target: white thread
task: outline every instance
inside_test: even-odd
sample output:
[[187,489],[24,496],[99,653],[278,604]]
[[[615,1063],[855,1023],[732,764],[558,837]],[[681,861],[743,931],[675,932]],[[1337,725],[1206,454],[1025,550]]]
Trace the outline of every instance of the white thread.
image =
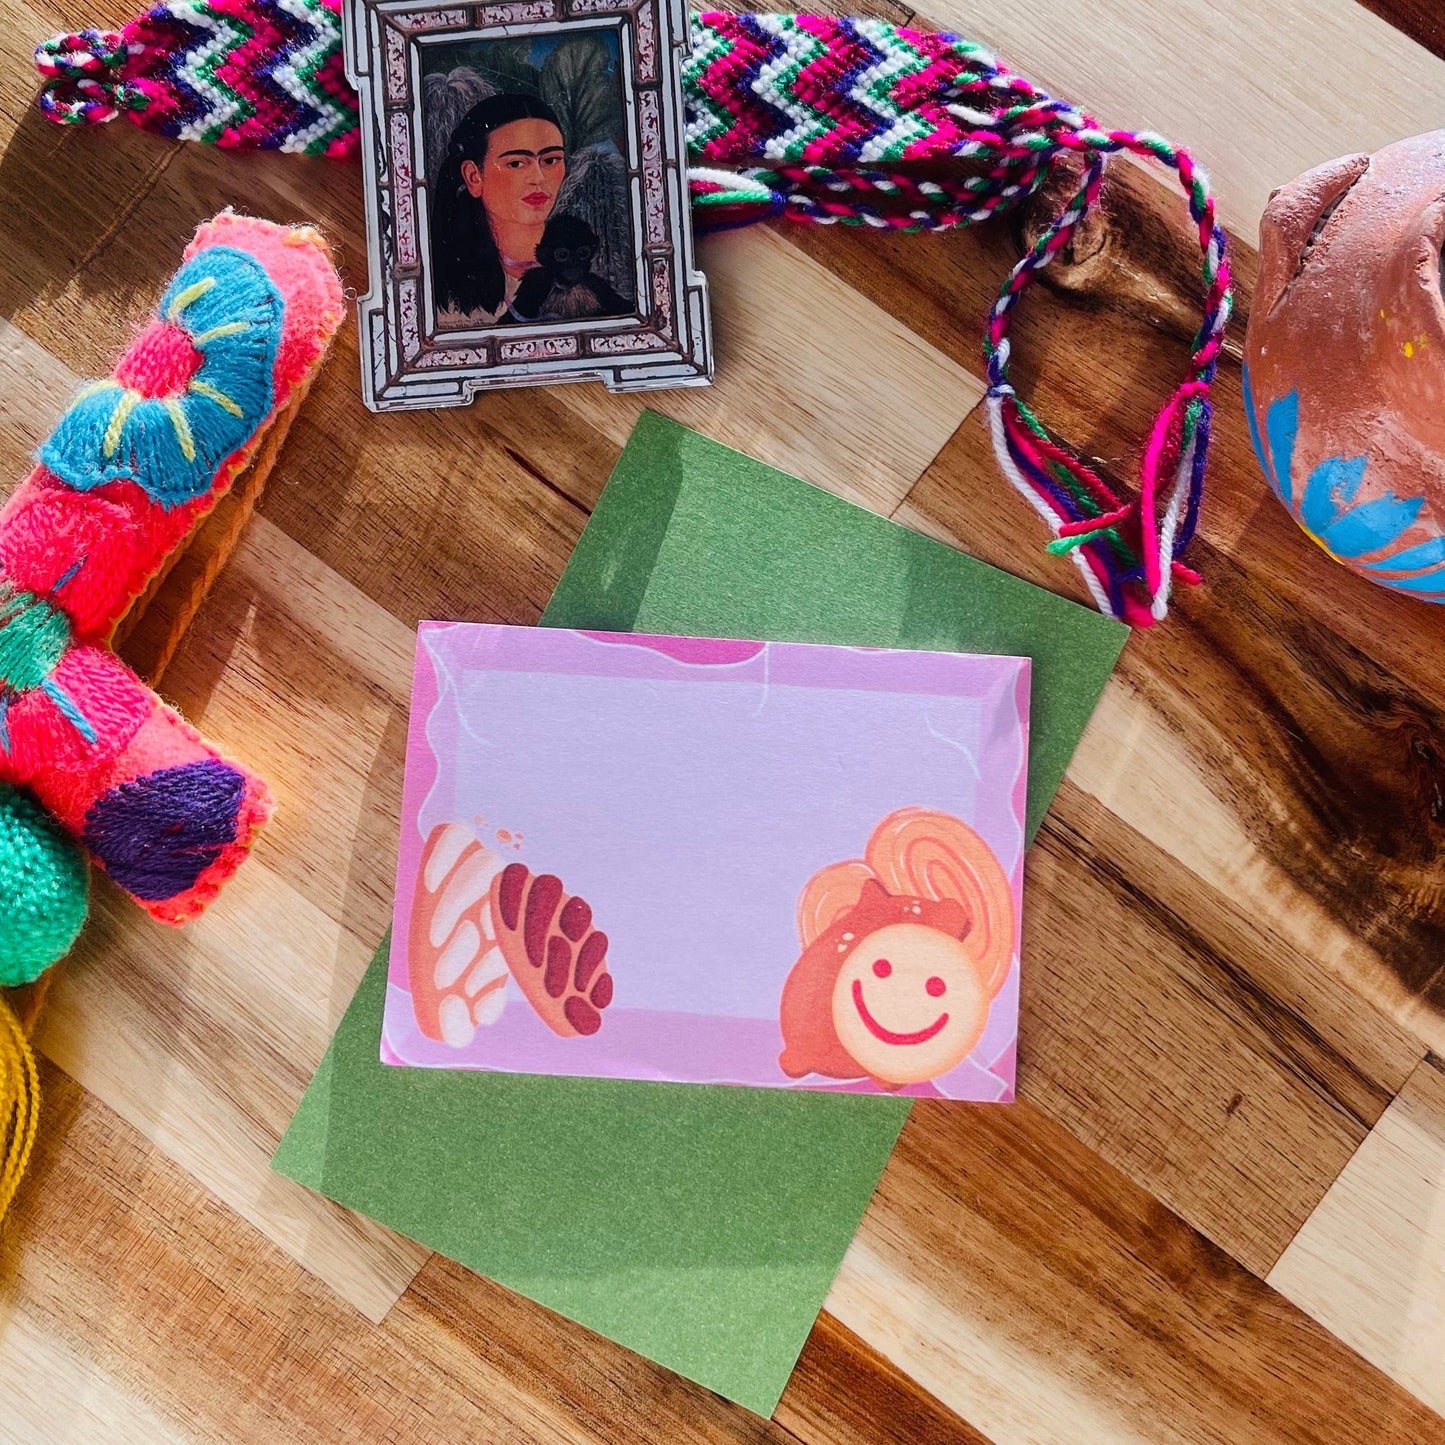
[[320,112],[318,119],[302,131],[288,137],[282,148],[287,151],[304,151],[306,147],[327,135],[338,135],[346,128],[346,118],[341,111],[324,93],[320,86],[309,89],[302,84],[299,72],[310,69],[313,74],[321,56],[341,42],[340,25],[331,12],[306,0],[278,0],[280,8],[312,29],[312,39],[290,55],[273,69],[272,74],[279,85],[299,103]]
[[1198,428],[1195,432],[1179,463],[1175,486],[1160,529],[1159,542],[1161,569],[1160,585],[1151,601],[1151,614],[1156,621],[1162,621],[1167,613],[1173,573],[1174,545],[1183,509],[1183,505],[1192,472],[1195,453],[1198,443]]
[[[1049,526],[1054,535],[1058,535],[1059,522],[1045,501],[1020,473],[1008,448],[1002,413],[1003,395],[995,388],[986,398],[991,434],[998,465],[1010,482]],[[1074,547],[1068,554],[1078,568],[1099,610],[1109,616],[1118,618],[1107,595],[1082,554],[1082,547]]]

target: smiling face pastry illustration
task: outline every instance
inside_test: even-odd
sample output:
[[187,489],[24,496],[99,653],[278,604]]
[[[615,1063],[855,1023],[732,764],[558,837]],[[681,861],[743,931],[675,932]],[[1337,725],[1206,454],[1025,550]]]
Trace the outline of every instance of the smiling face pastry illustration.
[[1010,882],[986,843],[971,828],[948,815],[912,807],[893,813],[873,831],[863,858],[822,869],[805,887],[797,915],[803,952],[784,986],[780,1014],[784,1043],[779,1066],[793,1079],[812,1072],[840,1079],[870,1078],[887,1089],[927,1081],[952,1070],[970,1054],[984,1031],[990,1006],[1008,974],[1014,954],[1016,919]]

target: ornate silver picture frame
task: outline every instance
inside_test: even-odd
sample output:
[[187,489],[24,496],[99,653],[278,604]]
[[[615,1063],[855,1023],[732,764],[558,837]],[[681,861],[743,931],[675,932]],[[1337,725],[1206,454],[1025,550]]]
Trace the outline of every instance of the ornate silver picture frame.
[[618,392],[709,384],[712,362],[706,280],[695,267],[687,185],[680,62],[688,37],[686,0],[530,0],[440,9],[412,0],[347,0],[344,19],[347,75],[359,91],[371,289],[359,304],[363,397],[373,411],[462,405],[489,389],[597,379]]

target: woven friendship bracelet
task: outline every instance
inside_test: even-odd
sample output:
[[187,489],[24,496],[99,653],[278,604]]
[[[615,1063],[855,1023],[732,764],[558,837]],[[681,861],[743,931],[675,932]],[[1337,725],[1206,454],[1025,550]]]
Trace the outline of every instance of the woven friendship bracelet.
[[[1078,107],[1048,95],[966,39],[861,19],[708,13],[692,17],[692,50],[683,71],[692,197],[699,229],[725,229],[775,217],[904,231],[933,231],[974,224],[1017,206],[1038,192],[1061,157],[1078,156],[1084,165],[1074,195],[1011,272],[987,320],[983,344],[989,421],[999,466],[1054,531],[1049,550],[1071,556],[1101,611],[1143,627],[1164,617],[1173,583],[1200,579],[1180,558],[1197,530],[1210,434],[1210,390],[1233,301],[1226,247],[1205,174],[1185,152],[1154,133],[1105,129]],[[1202,248],[1205,310],[1179,385],[1158,413],[1144,449],[1137,494],[1126,500],[1048,432],[1010,384],[1010,326],[1020,295],[1068,244],[1099,198],[1106,161],[1124,151],[1176,173]],[[338,0],[171,0],[115,32],[86,31],[57,37],[37,49],[44,114],[63,124],[108,121],[120,115],[162,135],[228,146],[346,157],[358,148],[357,103],[342,69]],[[967,176],[926,180],[899,167],[943,160],[967,162]]]

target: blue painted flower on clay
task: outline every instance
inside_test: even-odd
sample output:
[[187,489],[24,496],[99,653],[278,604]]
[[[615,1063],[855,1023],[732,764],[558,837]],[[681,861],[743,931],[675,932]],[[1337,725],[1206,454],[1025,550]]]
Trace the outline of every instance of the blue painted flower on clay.
[[1445,599],[1445,535],[1404,546],[1400,539],[1416,522],[1426,503],[1423,497],[1401,498],[1387,491],[1366,501],[1356,501],[1368,464],[1367,457],[1331,457],[1316,466],[1305,480],[1302,492],[1295,498],[1293,462],[1299,423],[1299,397],[1297,391],[1271,402],[1265,417],[1264,435],[1261,431],[1247,367],[1244,378],[1245,405],[1255,449],[1270,487],[1308,535],[1332,557],[1382,585],[1411,593],[1426,600]]
[[160,507],[176,508],[208,492],[224,459],[250,441],[272,407],[274,367],[282,330],[283,300],[261,263],[247,252],[214,245],[183,266],[160,301],[159,314],[121,360],[112,378],[82,389],[39,454],[41,462],[63,482],[83,492],[120,479],[136,483]]

